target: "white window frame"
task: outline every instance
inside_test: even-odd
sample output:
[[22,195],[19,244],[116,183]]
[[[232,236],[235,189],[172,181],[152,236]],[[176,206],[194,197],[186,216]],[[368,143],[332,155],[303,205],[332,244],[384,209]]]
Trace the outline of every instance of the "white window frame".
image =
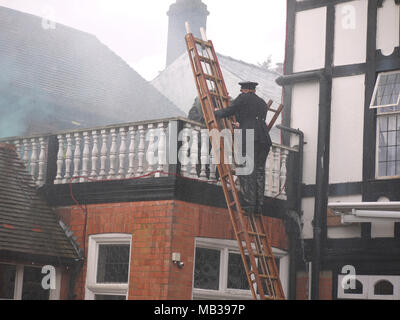
[[373,94],[370,105],[370,109],[375,109],[387,107],[396,106],[400,103],[400,94],[399,96],[396,104],[380,105],[375,106],[374,103],[379,85],[380,80],[382,76],[386,75],[395,74],[400,74],[400,70],[394,70],[396,71],[385,72],[379,73],[377,78]]
[[[193,265],[193,278],[192,299],[199,300],[248,300],[253,299],[250,288],[249,290],[233,289],[227,288],[228,274],[228,263],[229,253],[241,254],[236,240],[226,240],[210,238],[196,238],[194,251],[198,248],[217,250],[221,251],[220,259],[219,282],[219,290],[200,289],[194,287],[194,272],[196,264],[195,258]],[[287,252],[276,248],[272,248],[274,257],[280,261],[280,276],[285,295],[287,292],[287,285],[289,256]]]
[[[22,298],[23,285],[24,267],[34,267],[40,269],[43,267],[41,266],[29,264],[16,264],[4,262],[0,262],[0,264],[16,266],[16,271],[14,287],[14,293],[13,300],[21,300]],[[55,268],[56,276],[56,289],[50,289],[49,296],[49,300],[60,300],[61,278],[61,271],[59,268]],[[43,274],[43,278],[47,275]]]
[[[389,300],[400,300],[400,276],[392,276],[380,275],[382,276],[372,275],[368,276],[364,275],[356,275],[356,279],[362,283],[363,287],[363,292],[360,294],[354,294],[344,293],[344,289],[341,284],[343,279],[346,275],[338,275],[338,292],[337,296],[341,299],[352,299]],[[383,280],[389,281],[393,286],[393,295],[375,295],[374,290],[375,284]]]
[[129,255],[128,276],[128,283],[111,283],[101,284],[97,283],[97,268],[99,245],[108,244],[113,244],[117,245],[122,244],[129,244],[131,250],[132,246],[132,234],[108,233],[110,234],[101,234],[89,236],[87,264],[87,270],[85,290],[85,300],[94,300],[96,295],[124,295],[128,299],[130,273],[131,251]]
[[[380,124],[379,118],[383,117],[387,117],[399,115],[400,111],[394,111],[396,112],[391,112],[376,114],[376,143],[375,166],[375,177],[377,180],[382,179],[396,179],[400,178],[400,175],[387,176],[383,176],[379,175],[379,139],[380,131],[379,122]],[[379,83],[381,76],[385,75],[394,74],[400,74],[400,70],[394,70],[396,71],[385,72],[379,73],[376,81],[374,90],[372,98],[370,104],[370,109],[378,109],[380,108],[396,106],[400,104],[400,94],[398,98],[397,104],[380,105],[376,106],[373,105],[375,100]]]

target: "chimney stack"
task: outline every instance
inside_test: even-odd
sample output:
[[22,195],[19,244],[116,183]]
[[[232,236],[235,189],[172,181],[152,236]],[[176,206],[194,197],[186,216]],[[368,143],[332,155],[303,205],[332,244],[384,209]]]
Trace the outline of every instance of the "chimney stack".
[[185,22],[189,22],[191,31],[195,36],[200,38],[200,28],[203,27],[206,31],[207,17],[209,14],[207,7],[201,0],[176,0],[176,3],[171,5],[167,14],[169,17],[168,38],[167,51],[167,57],[166,66],[170,65],[175,60],[186,51],[185,37],[186,31],[185,26]]

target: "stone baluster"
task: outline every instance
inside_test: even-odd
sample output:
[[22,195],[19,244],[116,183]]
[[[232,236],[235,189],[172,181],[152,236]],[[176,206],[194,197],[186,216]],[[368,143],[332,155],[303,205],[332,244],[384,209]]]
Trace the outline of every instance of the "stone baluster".
[[39,147],[40,149],[38,163],[38,175],[36,183],[39,187],[40,186],[44,184],[45,171],[46,165],[46,142],[44,137],[40,137],[39,140]]
[[117,149],[117,136],[116,129],[111,129],[110,131],[111,135],[111,139],[110,156],[110,167],[108,177],[108,179],[114,179],[116,176],[116,161],[118,152]]
[[71,177],[71,173],[72,155],[72,134],[67,134],[66,136],[67,144],[67,148],[65,158],[65,173],[64,178],[62,182],[64,183],[68,183],[70,181]]
[[61,184],[62,182],[63,177],[62,176],[62,172],[64,161],[64,139],[63,135],[58,135],[57,137],[58,141],[58,145],[57,162],[56,161],[57,167],[57,173],[54,182],[54,184]]
[[271,146],[271,151],[268,156],[266,163],[265,176],[265,195],[269,197],[272,196],[272,181],[273,155],[272,148]]
[[36,181],[36,172],[38,164],[38,145],[36,137],[31,139],[32,151],[30,161],[30,173],[34,181],[35,179]]
[[165,123],[162,122],[158,124],[159,135],[158,148],[158,166],[157,171],[159,171],[156,175],[156,177],[160,177],[162,172],[164,171],[164,167],[167,163],[166,156],[166,128]]
[[215,182],[216,180],[216,176],[217,164],[216,166],[217,160],[214,153],[214,147],[212,147],[210,157],[210,166],[209,164],[210,172],[209,181],[211,181]]
[[129,161],[129,166],[128,173],[127,177],[129,178],[134,177],[135,171],[134,165],[135,149],[135,143],[136,129],[134,126],[130,126],[132,127],[129,127],[130,140],[129,149],[129,157],[128,155]]
[[29,140],[27,139],[23,139],[23,157],[22,159],[27,169],[28,169],[29,161],[29,157],[30,147]]
[[145,127],[142,125],[141,124],[138,128],[139,133],[139,137],[138,156],[138,167],[137,171],[136,176],[140,176],[143,175],[144,171],[143,165],[144,161],[145,149]]
[[185,122],[184,128],[182,134],[182,145],[180,151],[180,157],[179,157],[181,165],[181,175],[185,177],[188,176],[188,164],[190,159],[188,158],[189,144],[188,138],[190,137],[190,124],[186,123]]
[[273,179],[272,192],[274,196],[278,194],[279,192],[279,180],[280,160],[280,155],[279,148],[275,147],[272,148],[273,152],[273,173],[272,171]]
[[73,183],[76,183],[80,181],[76,178],[80,176],[81,157],[81,135],[80,133],[76,133],[74,134],[75,142],[75,147],[73,161],[74,167],[73,178]]
[[95,130],[93,131],[92,132],[92,136],[93,146],[91,154],[91,168],[90,179],[93,180],[97,180],[98,176],[97,167],[99,159],[98,136],[98,132],[99,131]]
[[84,146],[82,156],[82,170],[81,175],[80,182],[84,182],[88,181],[89,172],[90,154],[90,133],[86,130],[83,134]]
[[125,161],[127,149],[127,133],[126,128],[122,127],[124,128],[120,128],[119,131],[121,139],[119,150],[119,162],[118,179],[121,179],[125,178]]
[[155,163],[154,158],[155,160],[155,141],[154,126],[153,124],[149,124],[148,127],[149,133],[149,142],[146,157],[146,159],[148,163],[148,167],[146,171],[146,174],[148,174],[154,171],[154,167]]
[[104,179],[105,179],[106,175],[106,169],[107,155],[108,149],[107,145],[108,135],[108,130],[104,129],[105,130],[101,130],[102,142],[101,152],[99,180]]
[[203,180],[207,180],[206,170],[206,166],[209,162],[209,137],[208,130],[206,129],[202,129],[201,132],[201,155],[200,159],[201,165],[200,179]]
[[190,149],[191,168],[190,173],[190,177],[194,178],[198,178],[197,169],[199,154],[199,150],[198,146],[199,140],[199,136],[198,138],[200,127],[196,127],[191,130],[192,135],[192,143]]
[[281,195],[284,197],[286,196],[285,185],[286,185],[287,173],[287,164],[288,150],[284,149],[282,149],[281,159],[280,178],[280,185],[282,190],[279,191],[281,191]]
[[18,157],[19,160],[21,158],[21,154],[22,140],[16,140],[15,143],[16,150]]

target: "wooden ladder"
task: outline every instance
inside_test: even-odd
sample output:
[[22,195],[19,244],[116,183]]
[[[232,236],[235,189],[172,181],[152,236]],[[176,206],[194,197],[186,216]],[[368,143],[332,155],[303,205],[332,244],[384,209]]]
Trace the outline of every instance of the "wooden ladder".
[[[238,192],[235,186],[232,167],[221,159],[217,165],[224,194],[233,227],[237,240],[249,285],[254,299],[271,300],[281,300],[285,299],[276,264],[265,228],[262,215],[251,214],[246,218],[240,203]],[[234,117],[217,121],[214,114],[214,110],[225,108],[229,105],[230,100],[214,47],[212,42],[207,40],[203,29],[201,29],[202,39],[195,38],[186,24],[187,32],[185,39],[195,81],[206,125],[209,131],[215,129],[219,131],[229,129],[233,133],[232,121],[235,121]],[[272,101],[270,100],[267,105],[269,110],[275,114],[268,127],[270,131],[283,108],[282,104],[275,110],[271,109]],[[222,158],[225,153],[224,143],[220,143],[218,156]],[[210,139],[213,146],[213,138],[210,134]]]

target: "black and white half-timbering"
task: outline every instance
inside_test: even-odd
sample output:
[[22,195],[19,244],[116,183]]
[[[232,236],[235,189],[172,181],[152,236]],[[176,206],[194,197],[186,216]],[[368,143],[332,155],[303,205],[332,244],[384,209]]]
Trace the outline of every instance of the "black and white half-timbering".
[[[285,75],[276,81],[284,87],[285,126],[302,129],[305,138],[302,197],[301,202],[302,235],[304,239],[305,264],[300,249],[296,261],[297,277],[310,275],[309,298],[314,299],[330,296],[334,299],[400,299],[400,226],[400,0],[288,0],[288,12]],[[332,283],[329,295],[322,292],[319,274],[328,275]],[[291,282],[291,298],[295,297],[296,280]],[[344,278],[354,273],[357,281],[352,277]],[[289,141],[294,145],[298,141]]]

